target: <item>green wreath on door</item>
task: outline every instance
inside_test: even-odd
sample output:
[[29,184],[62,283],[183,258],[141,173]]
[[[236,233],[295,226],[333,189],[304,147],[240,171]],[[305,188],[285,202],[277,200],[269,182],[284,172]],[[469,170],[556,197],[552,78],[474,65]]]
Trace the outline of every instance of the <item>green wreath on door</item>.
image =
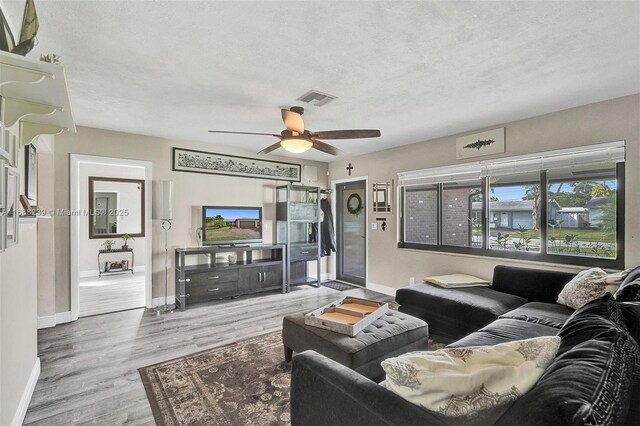
[[346,203],[348,212],[351,214],[355,215],[359,215],[361,213],[362,209],[362,200],[360,196],[358,194],[354,193],[349,196]]

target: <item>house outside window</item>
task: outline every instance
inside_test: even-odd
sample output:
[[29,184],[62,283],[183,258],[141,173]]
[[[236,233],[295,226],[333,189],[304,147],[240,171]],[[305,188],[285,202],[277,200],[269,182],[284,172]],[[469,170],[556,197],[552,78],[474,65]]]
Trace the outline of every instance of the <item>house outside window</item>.
[[500,160],[409,172],[399,174],[401,208],[399,247],[570,264],[618,268],[624,267],[624,141],[568,150],[556,151]]

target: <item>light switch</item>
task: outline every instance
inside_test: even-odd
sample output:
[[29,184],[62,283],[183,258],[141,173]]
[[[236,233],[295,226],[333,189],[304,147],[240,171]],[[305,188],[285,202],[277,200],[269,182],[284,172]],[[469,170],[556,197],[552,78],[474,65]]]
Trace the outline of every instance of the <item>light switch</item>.
[[378,225],[377,222],[372,222],[371,225],[371,230],[376,230],[378,229]]

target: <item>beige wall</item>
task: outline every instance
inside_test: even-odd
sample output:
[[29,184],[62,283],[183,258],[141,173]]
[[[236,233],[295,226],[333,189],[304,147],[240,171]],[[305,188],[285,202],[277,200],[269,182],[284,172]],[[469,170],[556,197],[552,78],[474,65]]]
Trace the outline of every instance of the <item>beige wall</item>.
[[[478,131],[506,126],[506,154],[481,158],[487,159],[622,140],[627,141],[626,194],[626,266],[631,267],[640,264],[640,222],[634,213],[640,211],[640,94],[625,97],[553,113],[525,120],[505,124],[499,123]],[[497,264],[518,264],[526,266],[527,262],[483,257],[454,255],[396,248],[397,214],[394,208],[394,214],[389,218],[387,231],[369,231],[369,283],[397,287],[408,285],[411,276],[418,281],[425,276],[455,272],[470,273],[486,278],[491,278],[493,267]],[[350,162],[353,166],[352,176],[368,176],[370,183],[392,179],[397,183],[397,172],[463,163],[455,160],[455,139],[457,135],[445,137],[329,163],[330,181],[348,178],[346,167]],[[369,218],[386,216],[372,212],[369,202]],[[576,269],[570,267],[554,266],[551,269]]]
[[37,244],[37,225],[33,218],[27,223],[21,221],[19,233],[19,244],[8,248],[0,256],[0,274],[2,278],[0,287],[0,425],[7,425],[11,424],[37,359]]
[[[54,222],[53,218],[38,219],[38,317],[45,317],[55,315],[55,261],[56,257],[54,239]],[[37,146],[38,150],[38,178],[37,205],[44,211],[50,211],[54,205],[54,156],[53,152],[54,138],[50,136],[40,136]]]
[[[153,180],[170,180],[174,182],[174,221],[169,236],[170,251],[178,247],[196,246],[195,234],[200,220],[197,210],[204,204],[216,205],[263,206],[263,214],[265,221],[265,242],[271,241],[275,216],[275,186],[287,183],[267,180],[171,171],[171,146],[252,157],[256,157],[255,153],[207,144],[170,140],[91,128],[79,127],[77,134],[63,134],[56,137],[55,146],[55,208],[69,209],[69,169],[71,153],[151,161],[153,166]],[[70,311],[70,271],[69,218],[57,216],[55,220],[56,270],[55,296],[56,300],[56,312]],[[164,235],[158,220],[153,220],[153,298],[162,297],[164,293]],[[275,160],[312,165],[318,167],[319,186],[326,187],[327,164],[273,156]],[[170,277],[173,277],[173,257],[170,256]],[[168,294],[173,294],[172,284]]]

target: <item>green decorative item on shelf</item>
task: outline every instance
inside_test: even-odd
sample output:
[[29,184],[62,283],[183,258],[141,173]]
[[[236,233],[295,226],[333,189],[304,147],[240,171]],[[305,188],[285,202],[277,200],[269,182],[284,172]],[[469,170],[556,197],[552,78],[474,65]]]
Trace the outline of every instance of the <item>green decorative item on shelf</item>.
[[53,64],[58,65],[62,62],[60,60],[61,58],[62,57],[56,54],[50,53],[49,54],[40,56],[40,61],[47,62]]
[[111,250],[114,245],[115,245],[115,241],[113,240],[105,240],[102,245],[107,250]]
[[123,251],[128,249],[128,240],[134,241],[134,239],[130,234],[126,233],[124,233],[121,238],[123,239],[124,243],[122,246]]
[[362,201],[361,197],[357,194],[354,193],[349,196],[346,203],[348,212],[351,214],[355,215],[359,215],[361,212],[363,206],[362,205]]

